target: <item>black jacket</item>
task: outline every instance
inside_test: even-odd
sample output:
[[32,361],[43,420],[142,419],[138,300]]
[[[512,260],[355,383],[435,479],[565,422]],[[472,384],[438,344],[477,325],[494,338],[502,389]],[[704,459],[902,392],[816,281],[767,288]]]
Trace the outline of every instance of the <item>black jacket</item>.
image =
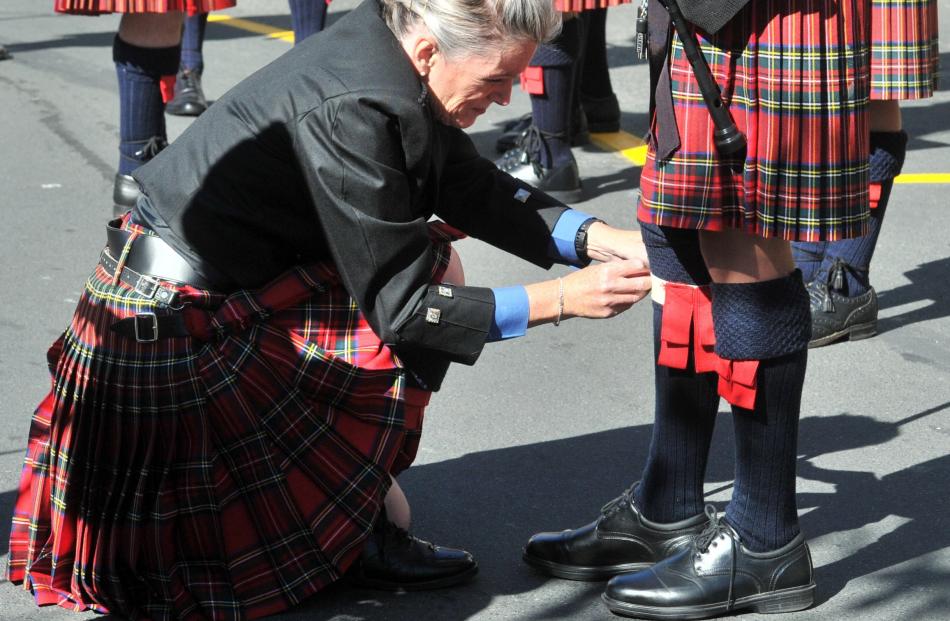
[[[565,206],[535,190],[525,202],[514,197],[519,189],[529,187],[498,171],[492,162],[479,156],[466,133],[434,121],[425,90],[403,49],[381,18],[376,0],[367,0],[331,28],[303,42],[229,91],[165,150],[134,173],[155,209],[143,218],[197,268],[227,289],[260,287],[291,266],[329,259],[337,266],[345,286],[382,340],[393,346],[427,387],[437,388],[450,360],[473,364],[484,345],[495,305],[490,288],[457,287],[452,298],[441,296],[428,282],[434,259],[425,223],[434,214],[465,232],[545,268],[553,263],[548,255],[550,234]],[[430,307],[442,312],[437,324],[425,320]]]

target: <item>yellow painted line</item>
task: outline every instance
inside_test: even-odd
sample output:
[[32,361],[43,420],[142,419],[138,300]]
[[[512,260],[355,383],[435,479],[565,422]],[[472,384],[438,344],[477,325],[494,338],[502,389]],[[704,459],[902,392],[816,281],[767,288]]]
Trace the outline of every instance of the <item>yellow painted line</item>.
[[268,38],[277,39],[291,43],[294,43],[294,35],[292,30],[285,30],[259,23],[218,13],[213,13],[208,15],[208,21],[220,23],[223,25],[267,36]]
[[[642,167],[646,161],[647,146],[642,139],[623,131],[608,133],[591,133],[591,139],[594,144],[605,151],[617,153],[637,166]],[[290,43],[294,43],[294,36],[292,31],[284,30],[263,24],[219,13],[211,13],[208,17],[209,21],[262,35]],[[894,183],[903,184],[950,184],[950,173],[909,173],[898,176]]]
[[950,184],[950,173],[908,173],[902,174],[895,178],[894,183],[897,184]]

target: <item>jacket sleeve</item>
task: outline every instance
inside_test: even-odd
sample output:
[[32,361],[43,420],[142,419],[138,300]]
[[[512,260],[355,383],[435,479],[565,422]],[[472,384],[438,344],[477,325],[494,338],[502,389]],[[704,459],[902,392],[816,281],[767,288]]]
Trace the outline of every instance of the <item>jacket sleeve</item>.
[[[474,287],[451,287],[450,293],[429,283],[435,259],[429,239],[426,214],[412,208],[422,190],[408,172],[419,156],[415,150],[407,155],[406,124],[421,123],[411,130],[413,138],[429,135],[420,113],[402,114],[392,110],[401,102],[351,94],[329,100],[298,119],[294,144],[325,239],[314,242],[325,243],[345,286],[379,337],[401,353],[426,350],[439,352],[450,361],[474,364],[486,340],[495,308],[491,289]],[[420,104],[410,100],[405,106]]]
[[473,236],[546,269],[552,266],[551,235],[559,218],[568,207],[541,191],[499,170],[493,162],[480,156],[470,138],[458,128],[441,127],[448,152],[442,176],[440,199],[435,212],[448,223]]

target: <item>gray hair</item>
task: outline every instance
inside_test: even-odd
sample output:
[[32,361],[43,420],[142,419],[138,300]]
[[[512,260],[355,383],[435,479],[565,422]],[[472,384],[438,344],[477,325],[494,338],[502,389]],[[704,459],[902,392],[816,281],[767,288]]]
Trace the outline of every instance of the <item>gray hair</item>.
[[421,20],[437,41],[442,52],[448,57],[456,59],[481,54],[492,44],[506,46],[518,41],[530,40],[536,43],[547,42],[559,33],[561,26],[561,13],[554,9],[554,0],[380,0],[383,14],[387,24],[399,39],[403,39]]

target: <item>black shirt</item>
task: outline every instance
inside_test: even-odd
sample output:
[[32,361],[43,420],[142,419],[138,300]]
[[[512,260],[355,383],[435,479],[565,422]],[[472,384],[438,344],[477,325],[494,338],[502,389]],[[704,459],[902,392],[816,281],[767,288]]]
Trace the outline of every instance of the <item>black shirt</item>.
[[[449,360],[472,364],[484,346],[495,306],[490,288],[456,287],[452,298],[442,296],[428,283],[434,259],[425,224],[434,214],[467,233],[543,267],[551,267],[548,246],[554,225],[566,206],[499,171],[492,162],[479,156],[466,133],[435,121],[424,88],[403,48],[381,18],[377,0],[367,0],[331,28],[304,41],[227,92],[162,153],[133,173],[155,210],[139,215],[194,266],[227,289],[260,287],[293,265],[332,259],[344,284],[382,340],[393,347],[432,388],[437,388]],[[428,309],[439,309],[439,323],[425,321]]]

